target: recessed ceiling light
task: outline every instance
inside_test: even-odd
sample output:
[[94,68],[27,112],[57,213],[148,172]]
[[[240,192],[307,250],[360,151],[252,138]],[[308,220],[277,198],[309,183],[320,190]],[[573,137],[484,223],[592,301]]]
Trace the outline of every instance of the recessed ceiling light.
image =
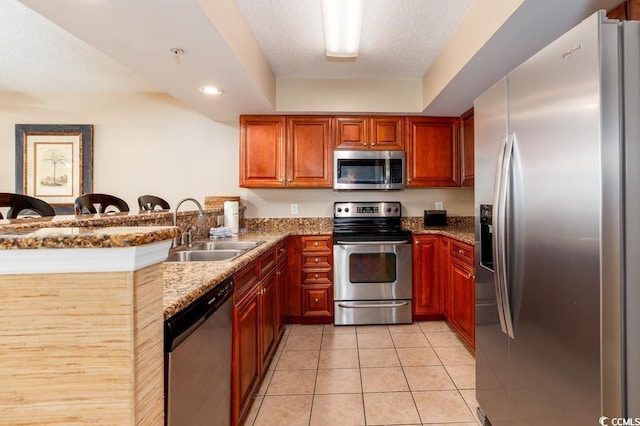
[[200,87],[200,91],[204,92],[203,93],[215,95],[219,95],[223,93],[223,90],[219,89],[215,87],[209,86],[202,86],[204,87]]

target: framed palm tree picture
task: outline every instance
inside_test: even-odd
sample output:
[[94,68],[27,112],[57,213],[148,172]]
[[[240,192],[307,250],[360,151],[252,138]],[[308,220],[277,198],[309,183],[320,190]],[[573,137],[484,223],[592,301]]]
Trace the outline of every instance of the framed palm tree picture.
[[92,192],[93,134],[92,125],[60,125],[16,124],[16,192],[41,199],[54,206],[58,206],[57,213],[64,213],[67,207],[72,212],[75,198],[83,194]]

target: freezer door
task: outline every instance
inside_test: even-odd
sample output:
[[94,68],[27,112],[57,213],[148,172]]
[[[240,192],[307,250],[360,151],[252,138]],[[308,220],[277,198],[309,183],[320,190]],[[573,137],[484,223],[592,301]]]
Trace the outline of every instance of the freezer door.
[[[509,298],[514,318],[514,336],[509,346],[510,424],[596,424],[602,414],[600,336],[601,317],[600,278],[608,261],[601,257],[600,247],[614,241],[614,234],[602,239],[607,227],[616,228],[615,211],[620,212],[618,191],[611,175],[604,177],[603,172],[618,143],[617,126],[617,73],[617,25],[600,23],[601,15],[593,15],[512,72],[508,77],[510,130],[515,136],[510,210],[517,223],[510,229],[509,278]],[[619,285],[619,277],[611,276],[609,287]],[[603,213],[612,221],[603,227]],[[615,247],[605,247],[614,250],[610,254],[615,257]],[[615,398],[613,393],[604,397]]]
[[494,180],[496,173],[499,148],[506,139],[507,133],[507,92],[506,79],[503,79],[482,95],[474,103],[475,165],[476,181],[475,187],[476,247],[476,300],[475,304],[476,332],[476,396],[482,411],[494,424],[506,424],[508,420],[507,404],[508,398],[507,335],[503,333],[498,309],[492,259],[493,251],[491,246],[492,232],[492,206],[494,194]]

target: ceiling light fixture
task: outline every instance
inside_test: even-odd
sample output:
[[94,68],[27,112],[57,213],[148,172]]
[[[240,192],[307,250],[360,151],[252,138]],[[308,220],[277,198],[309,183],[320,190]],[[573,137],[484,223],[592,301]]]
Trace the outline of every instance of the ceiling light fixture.
[[353,58],[357,57],[358,53],[363,17],[365,0],[322,0],[322,9],[326,56],[330,57]]
[[215,87],[209,86],[202,86],[204,87],[200,87],[200,91],[201,91],[204,93],[214,95],[219,95],[225,92],[222,90]]

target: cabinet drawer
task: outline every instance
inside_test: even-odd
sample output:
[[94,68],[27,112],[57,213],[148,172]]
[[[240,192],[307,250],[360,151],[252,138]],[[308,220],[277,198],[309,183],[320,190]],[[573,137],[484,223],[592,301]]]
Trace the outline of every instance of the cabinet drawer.
[[301,236],[302,244],[302,250],[306,252],[309,251],[331,251],[332,245],[331,236]]
[[276,262],[279,263],[283,261],[287,258],[287,244],[286,240],[277,245],[276,250]]
[[303,285],[324,284],[332,284],[332,271],[317,271],[315,272],[303,272]]
[[238,301],[238,299],[250,289],[258,280],[258,262],[253,262],[238,272],[233,276],[234,284],[234,301]]
[[302,259],[302,266],[303,270],[318,269],[327,269],[331,268],[331,254],[325,254],[320,253],[316,254],[303,254]]
[[275,267],[276,263],[276,250],[275,248],[269,251],[261,256],[258,261],[259,267],[259,276],[262,278]]
[[459,259],[471,266],[473,266],[474,262],[474,247],[470,245],[460,242],[453,240],[451,242],[451,256]]
[[332,288],[330,284],[328,285],[319,285],[305,286],[303,289],[303,316],[328,316],[332,315]]

